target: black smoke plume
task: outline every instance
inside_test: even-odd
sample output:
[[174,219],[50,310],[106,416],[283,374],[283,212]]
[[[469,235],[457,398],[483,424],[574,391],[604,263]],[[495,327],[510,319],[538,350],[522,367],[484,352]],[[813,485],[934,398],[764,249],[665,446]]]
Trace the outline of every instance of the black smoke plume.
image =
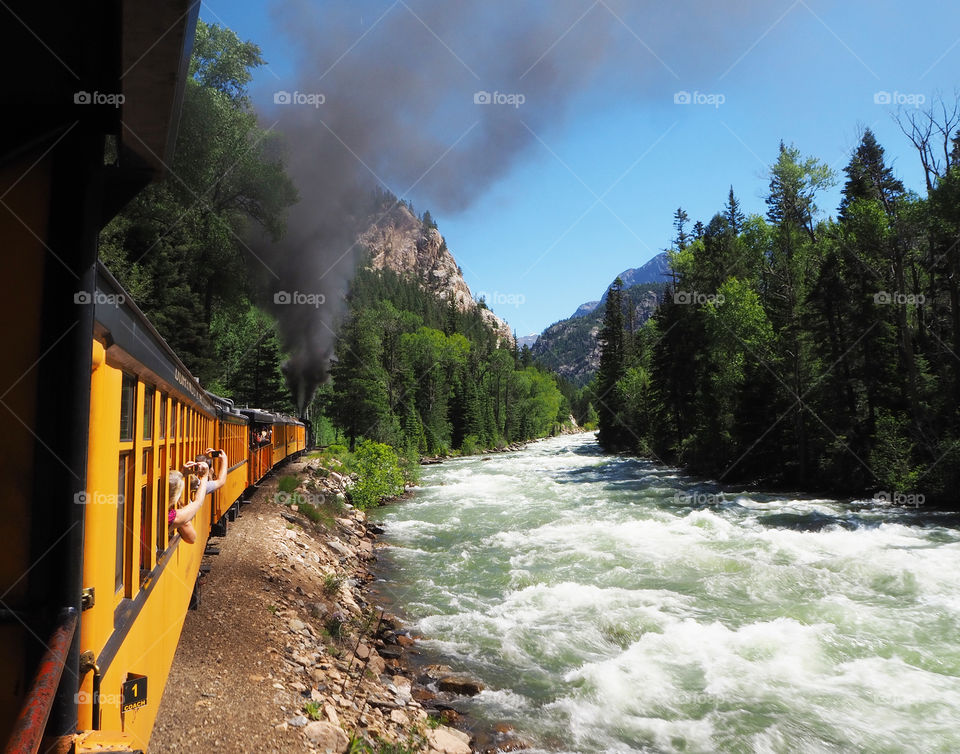
[[697,1],[559,0],[331,0],[327,1],[284,0],[273,5],[274,20],[284,31],[298,60],[295,79],[281,80],[263,118],[286,135],[289,168],[302,198],[290,213],[286,238],[279,244],[258,246],[272,291],[324,296],[323,305],[279,303],[274,307],[290,357],[285,369],[301,413],[327,372],[345,292],[361,253],[356,238],[383,210],[370,205],[371,190],[377,187],[434,212],[459,212],[510,170],[527,149],[555,137],[571,111],[632,98],[672,106],[674,92],[707,86],[756,34],[742,23],[748,11],[763,7],[759,0],[710,4]]

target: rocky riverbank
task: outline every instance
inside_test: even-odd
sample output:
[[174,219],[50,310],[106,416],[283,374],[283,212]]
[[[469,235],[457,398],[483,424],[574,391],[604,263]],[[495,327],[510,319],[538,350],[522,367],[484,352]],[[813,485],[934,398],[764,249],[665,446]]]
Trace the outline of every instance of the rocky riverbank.
[[[381,750],[453,754],[518,748],[507,730],[484,733],[482,743],[471,746],[472,735],[446,723],[467,724],[455,711],[455,699],[479,691],[481,687],[441,666],[413,670],[406,657],[415,650],[415,641],[396,618],[369,604],[364,585],[372,579],[369,568],[376,555],[376,527],[368,523],[363,512],[346,505],[296,505],[296,500],[342,500],[351,480],[308,459],[291,462],[261,485],[222,540],[213,540],[204,563],[211,567],[202,584],[200,609],[188,613],[154,731],[151,749],[157,751],[201,750],[275,752],[377,752]],[[278,479],[297,476],[302,496],[279,491]]]

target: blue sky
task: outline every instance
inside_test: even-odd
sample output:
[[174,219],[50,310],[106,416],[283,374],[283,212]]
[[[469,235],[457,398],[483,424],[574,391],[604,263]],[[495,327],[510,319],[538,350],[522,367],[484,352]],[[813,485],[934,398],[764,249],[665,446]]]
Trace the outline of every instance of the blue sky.
[[[872,128],[906,186],[921,192],[923,183],[918,157],[892,118],[895,107],[874,102],[879,92],[909,104],[922,96],[928,105],[938,92],[951,101],[960,82],[960,6],[930,2],[773,0],[737,23],[737,42],[704,52],[711,74],[687,78],[683,54],[624,27],[622,43],[642,46],[637,53],[648,56],[650,84],[636,97],[601,82],[572,98],[565,118],[541,131],[504,176],[459,214],[440,212],[414,190],[410,198],[418,210],[431,209],[474,294],[485,292],[495,311],[521,335],[539,331],[599,294],[620,270],[641,265],[669,245],[673,210],[682,205],[693,219],[707,221],[722,206],[731,183],[747,212],[764,213],[768,165],[773,162],[781,139],[835,167],[839,184],[817,202],[827,215],[836,212],[843,169],[863,127]],[[269,66],[259,70],[251,90],[256,106],[268,108],[280,82],[289,81],[295,67],[289,42],[273,23],[268,3],[218,1],[202,5],[201,18],[233,28],[241,37],[259,43]],[[701,100],[710,94],[714,104],[676,104],[674,95],[684,91]],[[349,55],[363,53],[363,41]],[[407,12],[405,2],[393,12]],[[563,54],[560,45],[548,54]]]

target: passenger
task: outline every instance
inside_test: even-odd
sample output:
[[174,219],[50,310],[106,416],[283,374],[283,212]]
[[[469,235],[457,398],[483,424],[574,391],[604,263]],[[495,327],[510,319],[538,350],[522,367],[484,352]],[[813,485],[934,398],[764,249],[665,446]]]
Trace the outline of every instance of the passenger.
[[[171,470],[168,475],[169,497],[168,523],[174,530],[180,534],[183,541],[189,544],[193,544],[197,537],[192,521],[202,506],[207,490],[206,476],[207,468],[205,463],[188,462],[183,465],[183,471]],[[194,475],[197,482],[195,487],[191,484],[194,496],[183,508],[176,507],[184,493],[185,485],[185,475]]]
[[210,459],[211,469],[215,460],[220,462],[219,470],[216,479],[207,482],[206,489],[207,493],[213,492],[223,486],[226,480],[229,463],[226,451],[222,449],[218,450],[211,448],[207,448],[205,457]]

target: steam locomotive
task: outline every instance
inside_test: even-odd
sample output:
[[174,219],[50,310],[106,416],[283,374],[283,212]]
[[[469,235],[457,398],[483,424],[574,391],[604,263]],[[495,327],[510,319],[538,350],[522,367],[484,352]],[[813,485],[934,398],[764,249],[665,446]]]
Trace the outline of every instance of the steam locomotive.
[[[173,150],[200,0],[117,1],[112,3],[63,5],[54,12],[44,3],[15,2],[0,9],[5,51],[20,62],[20,73],[3,84],[4,136],[0,143],[0,279],[4,282],[5,348],[0,364],[0,510],[6,537],[0,552],[0,738],[7,752],[132,752],[146,749],[187,609],[192,601],[208,536],[224,534],[248,490],[284,460],[302,453],[308,441],[303,421],[259,410],[239,410],[229,401],[206,392],[97,257],[98,231],[142,188],[165,174]],[[209,447],[225,448],[230,464],[225,485],[208,497],[194,520],[198,540],[191,546],[167,530],[168,471]]]

